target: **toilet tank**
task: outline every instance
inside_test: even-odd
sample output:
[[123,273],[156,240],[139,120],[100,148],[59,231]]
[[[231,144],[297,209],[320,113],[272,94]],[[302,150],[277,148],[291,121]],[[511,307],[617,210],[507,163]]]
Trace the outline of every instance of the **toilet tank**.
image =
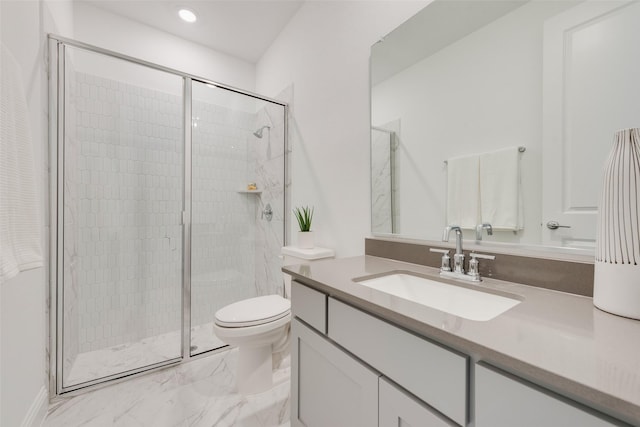
[[[283,263],[283,266],[299,264],[303,263],[308,264],[323,259],[334,258],[335,254],[334,250],[320,247],[316,247],[309,249],[305,249],[294,246],[284,246],[281,251]],[[284,279],[285,297],[290,299],[291,282],[292,278],[289,274],[283,273]]]

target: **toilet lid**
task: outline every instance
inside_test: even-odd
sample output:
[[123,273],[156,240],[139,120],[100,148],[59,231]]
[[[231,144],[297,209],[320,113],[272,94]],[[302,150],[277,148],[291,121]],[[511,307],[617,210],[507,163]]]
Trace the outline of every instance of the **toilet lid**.
[[274,321],[283,317],[290,313],[290,301],[278,295],[269,295],[244,300],[228,305],[219,310],[215,314],[215,321],[219,326],[228,327],[242,327],[259,325]]

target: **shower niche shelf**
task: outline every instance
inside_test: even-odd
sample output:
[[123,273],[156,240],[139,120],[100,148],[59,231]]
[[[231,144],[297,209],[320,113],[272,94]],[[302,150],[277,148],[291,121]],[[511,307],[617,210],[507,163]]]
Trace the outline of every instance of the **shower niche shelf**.
[[239,190],[236,192],[243,194],[255,194],[260,195],[262,192],[262,190]]

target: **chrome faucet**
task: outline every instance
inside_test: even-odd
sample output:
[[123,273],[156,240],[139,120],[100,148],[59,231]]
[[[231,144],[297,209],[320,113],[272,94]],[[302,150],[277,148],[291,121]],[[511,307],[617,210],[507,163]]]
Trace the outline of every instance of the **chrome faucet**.
[[451,231],[456,231],[456,251],[454,257],[454,265],[453,272],[455,273],[464,274],[464,255],[462,247],[462,231],[460,227],[455,225],[447,226],[444,229],[442,241],[447,242],[449,241],[449,236]]
[[[430,251],[442,254],[440,274],[443,277],[466,280],[473,282],[478,282],[482,281],[479,271],[479,263],[478,258],[491,260],[495,259],[496,256],[476,253],[471,253],[471,259],[469,263],[469,272],[465,273],[463,264],[464,260],[464,255],[462,247],[462,231],[460,227],[455,225],[451,225],[444,228],[442,241],[448,242],[451,231],[456,231],[456,251],[454,258],[453,269],[449,267],[450,259],[448,255],[450,250],[448,249],[430,248]],[[481,224],[476,230],[488,229],[490,235],[492,230],[490,224]]]

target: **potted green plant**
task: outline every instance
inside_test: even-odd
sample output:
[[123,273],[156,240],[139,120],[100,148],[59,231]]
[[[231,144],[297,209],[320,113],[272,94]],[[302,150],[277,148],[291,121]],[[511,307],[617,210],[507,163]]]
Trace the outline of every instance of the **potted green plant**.
[[298,247],[306,249],[310,249],[314,247],[314,241],[313,232],[311,231],[311,227],[314,211],[314,207],[310,208],[306,206],[304,207],[296,207],[293,212],[298,222],[299,227],[298,238]]

